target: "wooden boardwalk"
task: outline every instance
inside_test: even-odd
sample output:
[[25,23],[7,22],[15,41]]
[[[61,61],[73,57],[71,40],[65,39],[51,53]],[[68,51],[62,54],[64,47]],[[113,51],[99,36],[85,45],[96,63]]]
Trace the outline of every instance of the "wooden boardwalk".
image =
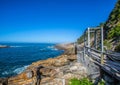
[[112,54],[104,53],[104,62],[105,63],[101,64],[101,53],[99,53],[95,51],[90,49],[90,52],[84,52],[91,57],[94,61],[92,61],[101,67],[101,69],[102,69],[107,73],[118,80],[120,80],[120,59],[119,61],[120,57],[120,53],[119,56],[117,52],[117,54],[115,53]]
[[[84,56],[87,55],[92,58],[93,62],[99,66],[100,66],[101,69],[112,77],[113,77],[119,81],[120,81],[120,53],[113,52],[111,51],[112,52],[108,51],[104,51],[103,38],[103,28],[99,28],[95,29],[91,28],[93,29],[88,28],[84,33],[84,46],[78,47],[80,46],[77,46],[78,50],[79,51],[83,52]],[[94,41],[92,41],[94,44],[92,47],[91,42],[90,40],[92,40],[91,37],[90,33],[93,32],[94,32]],[[99,29],[99,34],[101,35],[97,35],[96,33]],[[99,50],[96,48],[100,48]],[[99,40],[98,38],[99,36]]]

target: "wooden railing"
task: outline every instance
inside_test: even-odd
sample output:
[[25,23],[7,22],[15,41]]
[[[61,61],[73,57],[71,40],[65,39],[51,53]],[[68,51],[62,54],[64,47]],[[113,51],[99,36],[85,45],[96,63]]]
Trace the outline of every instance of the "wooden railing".
[[[84,56],[84,58],[86,54],[87,55],[93,59],[93,62],[100,66],[101,68],[102,69],[110,75],[117,79],[118,80],[120,80],[120,53],[116,53],[114,52],[110,53],[104,52],[103,53],[100,51],[93,48],[85,47],[84,48],[84,52],[83,50]],[[101,53],[103,55],[103,59],[101,59]],[[103,63],[100,62],[103,61]]]
[[[82,53],[83,51],[83,56],[84,58],[86,54],[87,55],[93,59],[95,63],[101,67],[101,69],[103,69],[107,73],[113,76],[118,80],[120,80],[120,53],[110,52],[104,51],[104,45],[103,41],[104,37],[103,31],[103,27],[100,27],[96,28],[87,28],[84,33],[84,46],[79,47],[78,45],[77,47],[79,51],[80,49]],[[92,37],[94,37],[94,41],[90,41],[93,39],[91,39],[91,34],[93,33],[95,35],[93,36]],[[94,47],[91,46],[91,42],[95,42],[94,45]],[[99,40],[98,38],[99,35]]]

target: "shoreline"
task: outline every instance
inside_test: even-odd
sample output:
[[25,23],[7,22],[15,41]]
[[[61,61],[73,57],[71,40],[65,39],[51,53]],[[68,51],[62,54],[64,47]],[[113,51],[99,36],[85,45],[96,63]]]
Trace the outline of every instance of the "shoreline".
[[[2,83],[6,83],[6,85],[30,85],[28,84],[36,85],[36,82],[40,84],[41,85],[53,85],[57,84],[58,85],[63,85],[59,83],[62,83],[64,79],[66,82],[64,83],[68,83],[68,80],[73,77],[80,78],[86,76],[85,69],[81,64],[76,63],[76,59],[77,59],[75,54],[74,53],[73,46],[74,48],[73,44],[59,44],[55,46],[55,48],[60,49],[65,51],[62,55],[58,56],[57,56],[54,58],[49,58],[45,60],[41,60],[34,62],[30,65],[21,73],[15,76],[14,76],[7,78],[0,79],[0,85],[2,81]],[[82,67],[81,73],[77,71],[79,66]],[[71,71],[75,70],[74,71],[74,72]],[[79,74],[76,74],[77,73]]]
[[6,45],[0,45],[0,48],[10,48],[10,46]]

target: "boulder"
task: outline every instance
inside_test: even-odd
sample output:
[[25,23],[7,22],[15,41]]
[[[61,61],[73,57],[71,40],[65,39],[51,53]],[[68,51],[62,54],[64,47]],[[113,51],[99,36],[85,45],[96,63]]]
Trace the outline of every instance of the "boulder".
[[56,74],[57,73],[56,70],[49,68],[44,68],[40,69],[40,72],[42,76],[47,77],[54,77]]

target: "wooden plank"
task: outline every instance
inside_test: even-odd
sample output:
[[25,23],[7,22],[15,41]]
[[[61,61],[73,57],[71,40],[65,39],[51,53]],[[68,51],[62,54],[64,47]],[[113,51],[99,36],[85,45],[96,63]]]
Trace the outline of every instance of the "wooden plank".
[[108,60],[105,62],[110,64],[111,63],[114,65],[119,67],[120,69],[120,63]]
[[107,64],[103,64],[109,67],[115,71],[115,72],[120,73],[120,68],[113,65]]
[[91,57],[91,58],[98,61],[99,63],[100,61],[100,57],[93,53],[87,53],[92,56]]
[[117,61],[120,61],[120,56],[118,56],[111,54],[107,54],[109,58],[111,58]]
[[[102,67],[104,66],[100,67],[107,73],[112,76],[118,80],[120,80],[120,76],[119,75],[115,75],[119,73],[115,73],[111,71],[110,72],[110,68],[106,66]],[[108,70],[108,68],[109,68],[109,69]]]

